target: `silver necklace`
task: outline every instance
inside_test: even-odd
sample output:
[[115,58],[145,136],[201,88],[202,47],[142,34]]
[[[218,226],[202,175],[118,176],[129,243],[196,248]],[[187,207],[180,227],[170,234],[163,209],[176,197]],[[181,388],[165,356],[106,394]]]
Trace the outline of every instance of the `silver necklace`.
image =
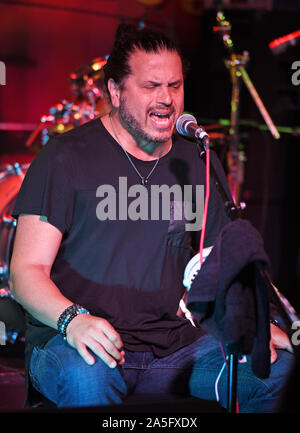
[[162,144],[162,147],[160,152],[158,158],[155,163],[148,175],[144,177],[141,174],[133,162],[131,158],[128,153],[122,145],[120,141],[112,123],[111,115],[109,113],[109,118],[111,127],[116,139],[116,140],[120,146],[123,150],[129,161],[137,174],[140,178],[141,180],[141,184],[147,187],[148,181],[148,180],[154,171],[161,157],[165,143]]

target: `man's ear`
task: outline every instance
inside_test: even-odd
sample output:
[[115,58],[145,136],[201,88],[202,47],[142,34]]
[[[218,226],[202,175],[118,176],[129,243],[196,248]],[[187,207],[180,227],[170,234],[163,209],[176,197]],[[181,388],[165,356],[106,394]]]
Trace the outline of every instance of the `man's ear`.
[[116,108],[119,108],[120,102],[120,91],[119,86],[112,78],[108,80],[108,88],[111,100],[112,106]]

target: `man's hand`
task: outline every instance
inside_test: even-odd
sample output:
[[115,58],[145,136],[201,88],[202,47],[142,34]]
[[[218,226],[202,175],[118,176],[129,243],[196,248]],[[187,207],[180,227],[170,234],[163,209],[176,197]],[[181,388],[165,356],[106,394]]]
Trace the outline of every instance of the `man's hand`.
[[92,365],[95,363],[94,357],[90,354],[89,349],[105,362],[110,368],[115,368],[117,364],[122,365],[125,361],[124,357],[123,344],[120,336],[107,320],[86,314],[79,314],[71,321],[67,328],[67,340],[70,345],[75,348],[87,364]]
[[278,327],[271,323],[270,326],[271,337],[270,342],[271,359],[271,363],[275,362],[277,358],[277,354],[275,349],[285,349],[292,353],[293,353],[293,350],[289,339],[286,333],[283,331]]

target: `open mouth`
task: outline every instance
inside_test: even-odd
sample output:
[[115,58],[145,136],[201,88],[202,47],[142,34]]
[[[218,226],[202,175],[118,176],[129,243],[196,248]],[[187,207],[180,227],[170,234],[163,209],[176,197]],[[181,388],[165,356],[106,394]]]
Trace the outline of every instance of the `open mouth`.
[[164,127],[165,128],[169,127],[172,123],[173,110],[172,112],[165,113],[153,111],[151,112],[150,113],[150,117],[154,124],[160,127]]

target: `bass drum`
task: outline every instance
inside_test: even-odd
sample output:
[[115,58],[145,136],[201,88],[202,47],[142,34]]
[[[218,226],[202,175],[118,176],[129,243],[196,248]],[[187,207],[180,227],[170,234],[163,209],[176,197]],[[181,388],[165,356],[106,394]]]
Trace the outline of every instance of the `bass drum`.
[[2,346],[8,343],[12,344],[18,340],[24,340],[25,334],[25,315],[23,309],[14,299],[9,288],[9,268],[12,252],[15,235],[16,225],[16,220],[12,217],[12,213],[15,202],[25,174],[29,164],[21,166],[17,163],[0,169],[0,326],[0,342]]

